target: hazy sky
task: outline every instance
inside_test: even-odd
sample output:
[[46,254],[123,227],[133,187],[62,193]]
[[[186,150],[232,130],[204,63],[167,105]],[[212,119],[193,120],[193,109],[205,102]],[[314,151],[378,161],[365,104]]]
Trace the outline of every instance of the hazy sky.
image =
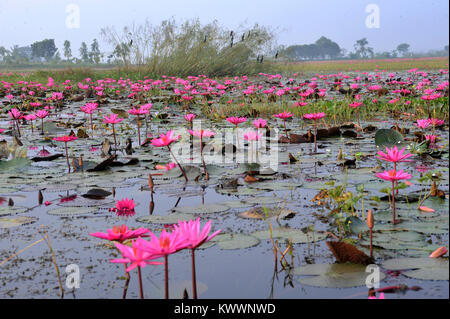
[[[83,40],[89,45],[95,37],[100,41],[100,51],[111,50],[101,39],[100,28],[107,26],[115,26],[117,30],[134,22],[141,24],[147,17],[154,25],[165,19],[173,17],[178,21],[198,17],[204,24],[217,19],[222,26],[229,28],[237,27],[240,23],[245,22],[249,25],[257,23],[278,29],[278,43],[286,45],[312,43],[323,35],[331,39],[347,50],[352,50],[356,40],[366,37],[375,51],[390,51],[403,42],[409,43],[413,51],[420,52],[442,48],[449,43],[449,0],[343,0],[224,0],[128,0],[124,1],[110,0],[0,0],[0,45],[9,48],[16,44],[23,46],[47,38],[54,38],[62,54],[63,43],[66,39],[72,42],[72,54],[78,56],[78,50]],[[379,9],[379,28],[366,28],[366,18],[371,14],[366,12],[366,5],[375,4]],[[79,28],[68,28],[66,22],[73,11],[66,12],[67,6],[74,3],[79,9]],[[77,20],[69,19],[72,23]]]

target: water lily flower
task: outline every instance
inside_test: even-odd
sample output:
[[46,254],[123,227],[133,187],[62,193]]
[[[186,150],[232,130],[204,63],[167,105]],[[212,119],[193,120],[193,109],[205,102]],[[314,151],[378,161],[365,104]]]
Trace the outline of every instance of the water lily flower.
[[255,119],[252,124],[258,129],[258,128],[262,128],[266,127],[267,123],[267,121],[261,118],[257,119]]
[[156,256],[157,255],[164,257],[165,269],[165,298],[168,299],[169,297],[169,290],[168,267],[168,256],[185,248],[189,245],[189,241],[187,239],[187,235],[183,233],[175,231],[173,232],[167,232],[164,228],[161,233],[159,238],[154,234],[150,231],[150,242],[143,239],[139,239],[136,241],[137,245],[137,248]]
[[76,136],[71,135],[69,136],[65,136],[57,137],[53,138],[53,140],[63,142],[65,143],[65,148],[66,158],[69,172],[69,174],[71,170],[69,162],[68,152],[67,143],[78,139],[78,137]]
[[169,171],[178,166],[176,165],[178,164],[171,162],[173,163],[171,163],[164,165],[157,164],[155,167],[157,170],[164,170]]
[[417,127],[423,130],[427,128],[427,127],[431,125],[430,120],[428,119],[419,119],[418,121],[417,119],[417,124],[415,123],[413,124]]
[[151,140],[152,145],[156,147],[167,147],[173,158],[180,169],[187,183],[188,180],[187,176],[184,170],[174,155],[170,147],[171,144],[176,141],[182,136],[180,135],[174,136],[174,132],[173,130],[169,130],[166,134],[161,134],[159,138]]
[[318,112],[320,113],[313,113],[305,114],[303,117],[307,119],[314,120],[314,141],[315,153],[317,153],[317,120],[318,120],[326,116],[327,115],[323,112]]
[[392,185],[392,206],[393,218],[393,222],[394,226],[396,224],[395,215],[395,191],[394,193],[395,188],[394,183],[400,180],[409,179],[413,176],[401,170],[397,171],[395,169],[390,171],[386,171],[382,173],[376,173],[375,175],[380,178],[389,181],[391,181]]
[[209,175],[206,169],[206,165],[204,160],[203,149],[203,138],[208,138],[216,134],[213,132],[209,130],[198,130],[192,131],[194,130],[188,130],[191,135],[195,136],[200,138],[200,145],[201,157],[202,161],[206,180],[209,180]]
[[135,203],[133,199],[132,199],[124,198],[126,199],[119,200],[117,201],[116,206],[114,210],[115,211],[117,216],[127,216],[125,217],[131,216],[135,214]]
[[382,160],[395,163],[402,162],[409,162],[412,160],[405,160],[413,156],[413,154],[402,154],[405,152],[405,148],[404,148],[399,151],[397,147],[398,146],[395,146],[391,148],[386,147],[386,153],[385,153],[380,150],[377,157],[378,158]]
[[245,117],[230,117],[226,118],[226,120],[227,121],[232,124],[234,124],[237,128],[237,125],[243,123],[247,121],[247,118]]
[[186,121],[190,122],[194,121],[193,120],[196,116],[195,114],[189,113],[190,114],[186,114],[184,117]]
[[114,125],[119,123],[123,121],[125,119],[121,118],[118,118],[118,115],[113,113],[114,114],[110,114],[110,116],[104,116],[104,118],[103,122],[112,125],[113,134],[115,145],[115,153],[117,149],[117,143],[116,138],[115,129]]
[[148,234],[149,230],[142,227],[134,230],[129,229],[125,224],[121,226],[115,226],[111,229],[107,229],[107,233],[98,232],[90,234],[91,236],[111,241],[115,241],[121,243],[127,240],[134,239],[140,237],[148,237],[147,232]]
[[173,224],[174,231],[182,235],[180,236],[185,238],[186,248],[191,249],[192,271],[193,293],[193,298],[197,300],[196,274],[195,267],[195,249],[199,247],[203,244],[209,241],[219,234],[222,230],[218,230],[210,235],[211,221],[208,221],[201,230],[200,219],[199,217],[197,220],[183,221],[179,221],[178,224]]
[[283,123],[285,131],[286,137],[287,138],[289,138],[286,127],[286,119],[289,118],[293,117],[293,114],[289,112],[285,111],[282,111],[284,112],[278,114],[274,114],[273,117],[278,118],[279,118],[283,119]]

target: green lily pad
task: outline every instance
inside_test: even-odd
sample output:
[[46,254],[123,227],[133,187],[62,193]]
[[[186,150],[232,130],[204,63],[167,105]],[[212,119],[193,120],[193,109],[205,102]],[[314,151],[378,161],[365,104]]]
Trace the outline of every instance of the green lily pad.
[[4,170],[7,171],[16,170],[20,170],[28,166],[32,163],[28,158],[16,158],[11,160],[7,161],[0,160],[0,171]]
[[174,224],[178,223],[179,220],[183,221],[187,221],[192,219],[192,215],[190,214],[174,213],[167,215],[163,216],[159,215],[153,215],[141,216],[136,219],[136,221],[143,223],[150,224]]
[[266,205],[271,204],[276,204],[285,201],[283,198],[271,197],[266,196],[263,196],[259,197],[246,198],[244,201],[244,202],[252,204]]
[[273,181],[271,182],[257,182],[249,184],[248,183],[248,187],[253,188],[272,191],[273,190],[277,190],[275,191],[282,190],[294,190],[303,185],[301,184],[303,183],[280,182]]
[[95,207],[62,207],[54,209],[53,209],[46,212],[50,215],[69,217],[88,214],[90,213],[94,213],[99,209]]
[[375,142],[376,146],[381,148],[390,147],[400,144],[403,140],[403,135],[397,131],[396,130],[388,129],[378,129],[375,135]]
[[382,267],[386,269],[393,270],[405,270],[410,269],[412,270],[402,273],[406,276],[417,279],[428,280],[449,280],[449,264],[447,259],[439,258],[432,258],[427,257],[423,258],[405,258],[393,259],[387,260],[382,263]]
[[218,213],[226,211],[230,209],[228,206],[217,204],[205,204],[207,205],[187,206],[181,207],[177,207],[172,210],[174,210],[179,213],[192,214],[207,214]]
[[20,216],[19,217],[9,218],[11,217],[6,217],[0,218],[0,229],[11,228],[25,225],[33,223],[38,219],[36,217],[32,217]]
[[9,215],[22,213],[29,209],[26,207],[16,206],[10,207],[12,206],[0,206],[0,216],[5,216]]
[[250,235],[236,234],[219,234],[212,240],[215,240],[221,249],[228,250],[243,249],[255,246],[260,242],[258,239]]
[[[310,243],[322,240],[326,238],[326,235],[322,233],[312,232],[308,232],[306,233],[299,229],[287,228],[276,228],[272,230],[272,238],[291,239],[293,243],[301,244],[302,243]],[[251,234],[253,236],[261,240],[266,239],[270,239],[270,235],[269,230],[264,230],[262,231],[257,231]]]
[[350,231],[355,234],[359,234],[360,232],[364,232],[369,230],[366,223],[364,222],[359,218],[355,216],[352,216],[345,219],[344,223],[344,227],[346,231]]
[[[354,264],[346,263],[344,264],[314,264],[302,266],[295,268],[293,272],[295,275],[304,276],[298,279],[300,283],[312,286],[332,288],[341,288],[365,286],[367,278],[371,272],[366,272],[366,266]],[[380,276],[379,280],[382,281],[385,277],[385,273],[379,272]]]

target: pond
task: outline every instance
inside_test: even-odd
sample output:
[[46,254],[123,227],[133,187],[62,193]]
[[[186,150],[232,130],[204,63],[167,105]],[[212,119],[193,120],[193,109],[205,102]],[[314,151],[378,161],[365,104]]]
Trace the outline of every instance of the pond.
[[[369,230],[366,224],[367,211],[372,209],[375,222],[373,230],[373,256],[380,278],[379,287],[402,286],[422,288],[386,294],[386,298],[448,298],[448,257],[428,258],[438,247],[448,247],[449,180],[448,175],[448,123],[426,128],[439,138],[434,147],[421,142],[416,119],[403,114],[398,116],[385,110],[362,118],[359,125],[336,119],[329,112],[317,122],[319,130],[335,128],[337,134],[317,134],[317,150],[314,144],[314,122],[297,116],[287,118],[265,117],[269,128],[258,129],[259,138],[256,142],[242,137],[253,129],[252,121],[262,116],[248,117],[244,123],[235,126],[223,119],[208,118],[200,112],[205,106],[204,95],[191,93],[196,99],[173,102],[177,87],[188,91],[204,89],[202,78],[185,82],[174,79],[154,91],[161,84],[125,81],[119,93],[120,81],[86,82],[88,89],[104,93],[96,96],[74,83],[72,89],[48,88],[50,92],[65,91],[61,101],[47,92],[37,99],[17,99],[20,88],[31,85],[22,83],[5,86],[13,98],[4,98],[0,120],[2,151],[7,153],[0,161],[0,295],[4,298],[58,298],[62,294],[48,244],[42,241],[3,263],[8,257],[41,239],[44,224],[61,276],[66,298],[122,298],[126,281],[123,265],[108,262],[122,256],[111,242],[89,235],[125,224],[130,228],[145,227],[158,234],[180,220],[200,219],[202,225],[211,220],[211,232],[221,229],[221,233],[197,249],[195,257],[198,298],[295,298],[331,298],[368,299],[366,265],[338,263],[328,243],[342,240],[366,255],[370,254]],[[393,164],[377,158],[378,152],[395,145],[414,155],[406,162],[397,163],[398,167],[411,175],[407,183],[400,182],[395,198],[397,224],[392,224],[391,182],[378,178],[376,174],[393,169]],[[182,298],[185,290],[192,298],[191,253],[187,248],[168,257],[170,298]],[[227,106],[223,101],[233,98],[252,103],[248,96],[264,96],[263,90],[273,86],[266,78],[257,78],[252,85],[222,81],[211,84],[214,93],[224,90],[218,83],[224,83],[228,88],[226,92],[212,96],[209,105]],[[164,265],[149,265],[142,269],[142,282],[145,298],[159,299],[165,296]],[[30,113],[30,100],[54,106],[42,122],[17,121],[21,131],[20,137],[7,111],[16,106],[25,114]],[[157,147],[149,142],[170,130],[182,136],[171,145],[175,158],[171,157],[167,147]],[[144,103],[153,103],[149,110],[152,118],[141,116],[139,133],[143,143],[139,147],[136,116],[126,112]],[[206,168],[202,165],[199,139],[187,133],[189,129],[210,129],[215,135],[205,139],[203,149]],[[131,216],[118,216],[112,209],[123,198],[132,199],[136,205]],[[76,265],[80,275],[80,288],[68,289],[65,284],[68,265]],[[126,298],[140,298],[137,270],[132,270]],[[298,94],[292,94],[269,103],[289,111]],[[395,90],[412,86],[407,83],[393,85],[374,76],[369,83],[380,83],[402,98]],[[70,135],[70,130],[80,138],[67,142],[67,159],[63,143],[52,139],[57,136]],[[316,84],[334,98],[340,98],[327,80],[321,79]],[[87,102],[99,103],[91,123],[88,113],[80,111]],[[103,122],[104,115],[116,114],[124,120],[113,127]],[[284,78],[277,84],[283,87],[303,87],[304,79],[293,81]],[[178,166],[167,171],[155,168],[177,160],[186,173],[187,182]],[[429,73],[434,88],[445,79],[445,75]],[[320,111],[328,111],[328,103],[306,100]],[[192,124],[183,117],[188,112],[198,114]],[[371,99],[373,93],[365,87],[361,94],[365,100]],[[448,81],[445,97],[441,97],[448,111]],[[153,175],[153,194],[149,185],[149,174]],[[391,129],[397,125],[406,130],[401,133]],[[430,207],[433,212],[421,211],[418,206]],[[253,85],[255,93],[241,93]],[[264,164],[253,164],[258,158],[265,158]],[[275,263],[274,244],[278,246],[277,259]],[[128,96],[129,92],[143,93],[139,96]],[[432,188],[441,192],[430,196]],[[418,76],[413,85],[424,80]],[[191,104],[189,112],[182,110]],[[39,135],[42,123],[44,135]]]

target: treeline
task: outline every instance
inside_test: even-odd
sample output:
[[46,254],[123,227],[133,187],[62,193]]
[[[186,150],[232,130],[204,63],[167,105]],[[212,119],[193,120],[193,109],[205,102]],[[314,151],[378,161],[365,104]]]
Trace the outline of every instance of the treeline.
[[442,50],[434,50],[424,53],[415,53],[410,51],[410,45],[406,43],[401,43],[393,51],[376,52],[369,45],[367,38],[363,38],[356,41],[354,45],[354,51],[348,52],[342,48],[335,42],[323,36],[314,43],[301,45],[293,45],[280,49],[280,57],[290,61],[314,60],[335,59],[374,59],[406,57],[445,56],[449,55],[449,48],[447,44]]

